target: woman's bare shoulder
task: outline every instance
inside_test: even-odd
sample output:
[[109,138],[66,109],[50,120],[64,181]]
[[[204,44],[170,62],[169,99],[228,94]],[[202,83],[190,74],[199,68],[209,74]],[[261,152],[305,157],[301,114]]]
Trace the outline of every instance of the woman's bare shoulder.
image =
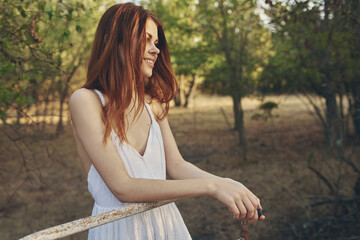
[[85,88],[81,88],[79,89],[78,89],[72,93],[70,98],[70,102],[78,101],[87,100],[94,98],[96,98],[96,95],[93,90],[90,90]]
[[70,113],[72,109],[77,109],[82,108],[101,109],[101,103],[99,98],[96,93],[92,90],[87,89],[83,88],[80,88],[72,93],[69,100],[69,103]]
[[80,88],[73,92],[71,96],[70,95],[69,104],[71,108],[71,105],[84,104],[97,104],[95,105],[101,104],[100,100],[96,93],[92,90],[91,90],[84,88]]

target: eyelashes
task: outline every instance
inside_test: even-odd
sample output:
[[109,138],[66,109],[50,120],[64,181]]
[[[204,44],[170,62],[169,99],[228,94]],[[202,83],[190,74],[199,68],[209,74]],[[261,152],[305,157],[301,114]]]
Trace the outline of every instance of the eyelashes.
[[[153,44],[155,45],[158,49],[160,45],[158,41]],[[147,37],[146,40],[147,42],[151,43],[151,38]]]

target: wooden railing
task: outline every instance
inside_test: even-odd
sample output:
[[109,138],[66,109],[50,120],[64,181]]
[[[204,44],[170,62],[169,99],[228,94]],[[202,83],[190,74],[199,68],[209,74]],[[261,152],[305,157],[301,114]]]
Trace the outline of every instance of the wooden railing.
[[[100,214],[83,218],[53,227],[39,231],[21,238],[20,240],[52,240],[62,238],[76,234],[98,226],[102,225],[143,212],[165,205],[170,203],[173,201],[159,201],[161,202],[141,203],[132,203],[125,206],[121,208],[113,210]],[[239,240],[250,240],[248,228],[247,221],[241,221],[241,236]]]
[[149,210],[154,208],[159,207],[172,202],[173,201],[160,201],[162,202],[142,203],[135,203],[129,204],[121,208],[106,212],[98,215],[92,216],[87,217],[73,221],[60,225],[36,232],[20,239],[21,240],[50,240],[57,239],[65,237],[76,234],[101,225],[108,223],[130,216]]

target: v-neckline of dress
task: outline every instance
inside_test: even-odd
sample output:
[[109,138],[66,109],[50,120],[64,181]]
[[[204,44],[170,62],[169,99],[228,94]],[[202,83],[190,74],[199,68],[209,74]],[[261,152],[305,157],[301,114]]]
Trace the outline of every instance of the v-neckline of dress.
[[[152,130],[154,123],[154,118],[152,117],[152,113],[149,111],[151,111],[150,107],[146,101],[144,102],[146,110],[147,111],[151,121],[151,123],[148,131],[146,144],[145,149],[143,153],[144,154],[141,154],[137,151],[135,147],[133,147],[129,142],[128,144],[125,140],[123,143],[124,144],[134,151],[139,158],[144,159],[146,154],[148,150],[149,145],[151,136],[152,136]],[[118,137],[118,136],[114,130],[112,128],[112,132]]]

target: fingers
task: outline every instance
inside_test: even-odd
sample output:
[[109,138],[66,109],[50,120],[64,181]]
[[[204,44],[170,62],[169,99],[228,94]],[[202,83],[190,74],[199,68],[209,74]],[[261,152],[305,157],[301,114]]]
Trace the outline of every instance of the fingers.
[[266,218],[260,212],[260,216],[259,214],[259,210],[261,212],[262,208],[260,202],[260,200],[252,194],[250,196],[246,195],[238,200],[236,203],[236,205],[240,213],[239,212],[239,216],[237,219],[241,220],[241,219],[249,221],[250,223],[254,223],[259,220],[260,221],[262,221]]
[[260,201],[249,189],[250,194],[249,198],[254,207],[256,208],[260,206],[261,208]]
[[227,205],[229,210],[234,216],[234,218],[239,220],[241,219],[249,221],[250,223],[254,223],[259,220],[261,221],[265,219],[265,216],[259,216],[257,209],[263,210],[262,209],[259,199],[248,189],[240,183],[230,179],[224,179],[225,181],[218,185],[222,187],[220,187],[218,193],[217,198]]
[[236,205],[239,210],[240,214],[239,215],[239,219],[238,217],[239,221],[241,219],[245,219],[247,215],[248,210],[247,209],[243,203],[242,201],[238,201],[237,200]]
[[243,217],[246,219],[252,219],[254,216],[256,211],[256,207],[254,207],[254,206],[250,200],[249,198],[245,198],[244,200],[243,198],[243,202],[247,210],[247,212],[246,216]]
[[234,218],[239,220],[242,219],[248,220],[251,219],[255,218],[255,216],[257,213],[257,212],[256,208],[252,205],[251,201],[247,198],[243,198],[243,199],[240,198],[236,201],[230,201],[228,205],[229,211],[233,213],[234,214]]
[[[264,214],[263,216],[261,210],[263,209],[261,205],[260,200],[250,191],[249,190],[250,194],[249,199],[254,207],[254,211],[252,215],[248,214],[247,217],[249,218],[247,218],[250,223],[254,223],[259,220],[259,221],[263,221],[265,218]],[[260,214],[259,216],[259,212],[260,210]]]
[[240,213],[239,209],[235,203],[236,202],[230,201],[229,200],[228,207],[229,210],[232,214],[233,212],[234,218],[235,219],[240,219]]
[[257,208],[254,213],[253,217],[248,220],[249,222],[249,223],[253,224],[260,219],[259,216],[259,212]]
[[233,199],[229,199],[228,204],[227,202],[228,210],[234,215],[234,219],[240,220],[241,219],[245,219],[247,215],[247,211],[248,212],[245,206],[241,200],[239,201],[234,201]]
[[249,223],[253,224],[258,220],[258,216],[256,212],[255,212],[254,216],[252,218],[248,219]]

